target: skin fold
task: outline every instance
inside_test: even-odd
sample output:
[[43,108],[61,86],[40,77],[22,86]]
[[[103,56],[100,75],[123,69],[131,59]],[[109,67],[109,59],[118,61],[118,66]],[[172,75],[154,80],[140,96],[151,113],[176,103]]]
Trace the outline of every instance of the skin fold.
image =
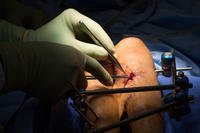
[[[88,80],[88,85],[87,90],[102,89],[108,89],[121,88],[132,87],[145,86],[158,85],[157,76],[156,72],[154,70],[154,65],[152,57],[149,50],[145,45],[142,40],[132,37],[127,37],[129,38],[122,39],[115,47],[116,52],[115,55],[118,60],[126,72],[127,75],[131,75],[131,79],[116,79],[113,86],[105,86],[96,80]],[[144,111],[147,111],[161,106],[161,95],[159,91],[154,91],[152,92],[145,92],[129,93],[109,95],[105,95],[91,96],[87,97],[88,102],[92,108],[97,114],[99,116],[99,120],[95,118],[89,110],[86,114],[87,116],[92,122],[94,122],[97,128],[112,124],[114,122],[119,121],[124,111],[127,113],[129,117],[133,116]],[[163,121],[161,113],[157,113],[157,114],[149,116],[131,123],[129,124],[131,129],[132,133],[162,133],[164,128]],[[107,62],[102,65],[108,70],[110,74],[114,74],[118,75],[123,74],[118,68]],[[109,130],[108,133],[119,133],[121,128],[114,128],[116,129]]]

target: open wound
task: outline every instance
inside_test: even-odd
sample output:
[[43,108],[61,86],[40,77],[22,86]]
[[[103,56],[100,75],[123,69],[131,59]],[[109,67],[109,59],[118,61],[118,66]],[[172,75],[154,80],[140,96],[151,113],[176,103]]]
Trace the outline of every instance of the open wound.
[[136,75],[132,72],[129,74],[129,78],[125,79],[124,82],[124,88],[126,86],[129,80],[131,80],[132,81]]

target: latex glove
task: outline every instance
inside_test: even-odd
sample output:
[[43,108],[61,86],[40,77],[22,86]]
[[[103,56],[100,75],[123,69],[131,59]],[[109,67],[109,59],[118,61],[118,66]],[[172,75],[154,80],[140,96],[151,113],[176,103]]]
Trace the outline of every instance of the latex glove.
[[56,44],[45,42],[31,42],[27,43],[0,43],[0,55],[6,79],[5,89],[4,87],[5,92],[16,90],[22,90],[31,95],[39,98],[45,101],[54,101],[65,96],[71,91],[73,91],[73,87],[79,89],[83,89],[87,87],[87,82],[84,73],[85,70],[91,73],[105,85],[112,85],[113,81],[109,74],[96,60],[91,57],[86,55],[72,47],[65,45]]
[[[96,40],[92,37],[88,33],[85,29],[80,26],[79,21],[82,21],[102,44],[109,49],[112,54],[114,51],[114,46],[110,38],[103,29],[100,25],[91,19],[81,14],[75,10],[73,9],[68,9],[64,11],[59,15],[48,23],[39,28],[35,30],[27,30],[23,32],[23,35],[19,36],[20,32],[22,35],[21,30],[25,30],[21,28],[17,30],[9,30],[13,32],[18,32],[17,37],[14,37],[19,40],[21,39],[24,41],[44,41],[53,42],[61,44],[69,45],[94,58],[100,60],[105,60],[108,56],[108,54],[105,49],[96,45],[99,45]],[[10,28],[4,28],[6,30]]]

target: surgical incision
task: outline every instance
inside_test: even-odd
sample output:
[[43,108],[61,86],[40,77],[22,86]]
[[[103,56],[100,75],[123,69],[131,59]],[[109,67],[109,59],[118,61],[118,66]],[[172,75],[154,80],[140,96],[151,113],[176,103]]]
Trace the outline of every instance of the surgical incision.
[[124,79],[124,88],[126,86],[130,79],[132,81],[136,75],[132,72],[128,75],[130,76],[126,79]]

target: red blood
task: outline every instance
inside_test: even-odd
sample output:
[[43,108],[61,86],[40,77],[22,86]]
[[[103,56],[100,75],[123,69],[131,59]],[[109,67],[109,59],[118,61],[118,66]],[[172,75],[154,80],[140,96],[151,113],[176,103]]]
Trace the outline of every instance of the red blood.
[[129,75],[129,77],[126,81],[125,79],[124,86],[125,87],[126,86],[129,80],[134,80],[132,79],[136,76],[132,71]]
[[128,80],[133,80],[133,77],[135,77],[135,75],[132,71],[129,76]]

